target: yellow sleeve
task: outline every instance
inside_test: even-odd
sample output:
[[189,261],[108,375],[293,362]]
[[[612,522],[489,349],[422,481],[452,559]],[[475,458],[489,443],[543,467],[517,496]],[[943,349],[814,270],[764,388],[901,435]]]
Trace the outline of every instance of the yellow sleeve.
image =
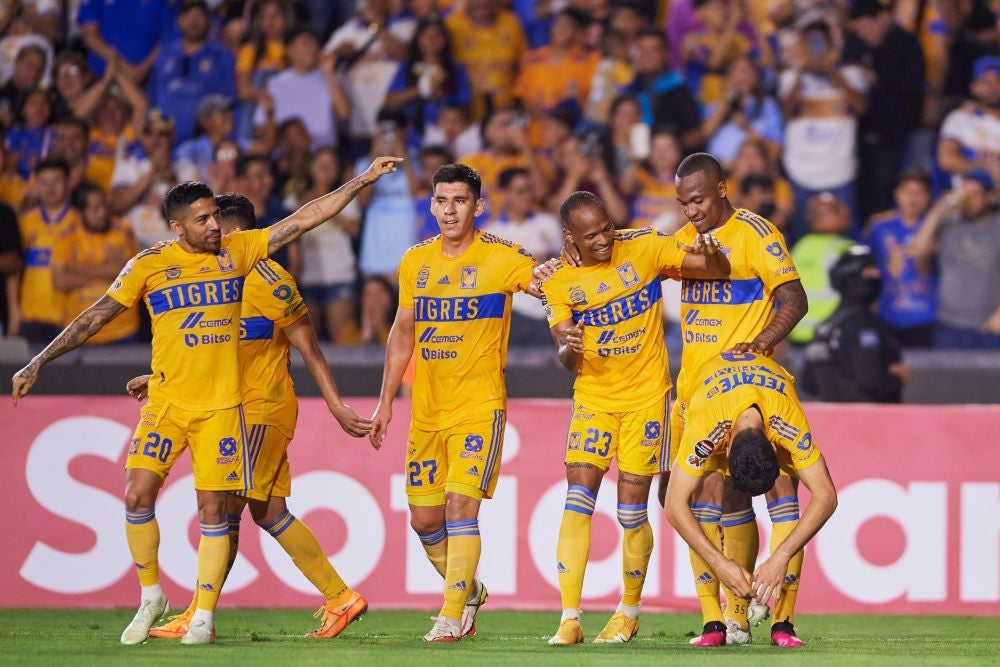
[[224,248],[228,248],[234,255],[235,260],[245,267],[244,273],[248,273],[258,262],[267,259],[268,255],[269,229],[260,229],[237,232],[224,237]]
[[272,275],[276,275],[278,279],[269,284],[262,281],[255,281],[255,284],[261,287],[253,300],[253,305],[262,315],[275,323],[278,328],[285,328],[307,314],[307,309],[301,295],[298,287],[291,275],[277,263],[264,260],[255,267],[255,271],[261,267]]
[[531,254],[521,246],[515,244],[510,251],[504,285],[504,290],[511,293],[525,291],[529,286],[533,278],[532,271],[536,263]]
[[[768,290],[772,291],[781,284],[799,279],[799,275],[787,247],[783,234],[770,223],[756,216],[752,216],[756,219],[751,226],[755,229],[765,230],[769,232],[753,245],[751,265]],[[758,236],[751,234],[755,241]]]
[[398,285],[399,295],[398,302],[399,306],[409,309],[414,309],[414,284],[415,278],[414,274],[415,262],[414,253],[412,249],[405,253],[399,264],[398,271]]
[[771,439],[790,454],[793,466],[797,470],[802,470],[814,464],[820,459],[821,453],[813,438],[808,421],[800,406],[797,402],[790,400],[784,402],[779,414],[770,418],[768,423]]
[[696,477],[702,477],[705,466],[713,455],[718,455],[716,450],[723,451],[723,446],[729,436],[732,425],[732,420],[716,421],[709,417],[705,405],[697,406],[702,409],[695,410],[696,406],[692,405],[688,411],[689,419],[678,447],[676,459],[684,471]]
[[147,273],[147,267],[142,265],[143,253],[140,253],[126,263],[116,279],[107,291],[107,295],[124,306],[129,308],[136,304],[145,292]]
[[657,231],[651,238],[650,242],[653,249],[656,264],[660,272],[667,272],[671,274],[679,272],[684,258],[687,253],[684,250],[684,245],[678,241],[675,237]]
[[543,299],[543,303],[545,312],[550,328],[561,322],[572,319],[572,308],[570,302],[562,292],[557,280],[551,279],[542,285]]

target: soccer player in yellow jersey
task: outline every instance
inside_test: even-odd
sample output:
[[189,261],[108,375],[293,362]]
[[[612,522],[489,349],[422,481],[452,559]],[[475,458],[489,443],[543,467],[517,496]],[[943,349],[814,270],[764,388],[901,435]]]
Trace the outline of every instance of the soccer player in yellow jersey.
[[[225,577],[236,558],[241,515],[248,500],[253,520],[282,546],[305,576],[326,597],[321,628],[307,636],[334,638],[367,609],[367,601],[347,586],[330,563],[311,530],[288,511],[285,499],[291,492],[291,477],[286,451],[295,429],[298,405],[288,367],[290,344],[300,352],[330,411],[348,434],[360,438],[370,431],[370,421],[361,418],[341,400],[336,384],[322,353],[309,316],[294,279],[272,260],[261,260],[246,277],[241,308],[239,358],[244,412],[253,466],[253,488],[247,496],[231,496],[228,501],[230,550]],[[227,194],[216,196],[223,235],[257,228],[253,204],[243,195]],[[186,612],[172,617],[166,625],[149,630],[149,637],[178,638],[184,635],[197,608],[198,586]],[[129,394],[141,401],[148,395],[149,374],[132,379],[127,386]],[[177,448],[169,463],[176,461],[181,448]]]
[[[681,243],[688,243],[700,233],[712,233],[726,249],[733,270],[728,280],[720,280],[682,279],[681,322],[684,343],[677,386],[677,399],[671,411],[671,432],[674,443],[682,440],[691,396],[700,380],[694,372],[708,359],[726,350],[769,355],[807,311],[807,299],[781,233],[768,221],[745,209],[735,209],[728,200],[725,178],[720,163],[711,155],[699,153],[687,157],[678,167],[676,178],[678,204],[689,221],[675,236]],[[722,544],[726,555],[752,571],[758,551],[758,534],[750,496],[725,481],[720,473],[704,485],[727,484],[722,505],[696,496],[691,502],[701,505],[698,521],[711,540]],[[728,640],[739,644],[750,640],[747,603],[728,591],[725,617],[718,599],[719,585],[709,566],[692,549],[691,558],[705,626],[703,634],[691,642],[697,646],[718,646]],[[795,495],[791,486],[771,491],[779,497]],[[666,474],[661,476],[660,493],[664,493]]]
[[[745,600],[754,597],[762,604],[775,597],[775,622],[770,629],[773,644],[783,647],[803,646],[795,633],[793,613],[801,571],[803,546],[812,538],[836,509],[837,492],[798,400],[791,376],[773,359],[758,354],[729,352],[712,356],[695,371],[696,387],[690,396],[688,419],[672,468],[665,505],[668,520],[732,593]],[[796,494],[775,499],[768,504],[773,526],[769,559],[754,569],[728,557],[700,528],[705,505],[690,505],[690,499],[703,493],[708,472],[729,474],[736,489],[757,496],[781,485],[776,481],[784,479],[791,487],[801,481],[811,493],[811,499],[800,519]],[[721,486],[715,483],[712,501],[722,503]]]
[[647,500],[653,476],[666,469],[669,438],[667,431],[670,382],[662,324],[661,274],[669,270],[707,278],[726,278],[730,265],[714,239],[699,237],[693,246],[684,248],[671,237],[648,228],[617,232],[601,200],[589,192],[574,192],[561,204],[560,213],[565,236],[572,240],[581,254],[581,267],[559,266],[542,288],[548,319],[562,365],[577,374],[565,459],[568,489],[556,554],[563,609],[561,624],[549,644],[576,644],[584,641],[580,619],[580,600],[590,545],[591,521],[600,485],[612,459],[618,460],[617,517],[624,530],[623,555],[623,597],[614,614],[594,643],[623,643],[637,635],[641,593],[654,540],[647,518]]
[[431,208],[442,233],[407,250],[399,266],[399,306],[388,340],[380,399],[372,420],[371,442],[380,448],[392,415],[392,404],[411,356],[416,355],[411,421],[406,456],[406,486],[412,524],[433,566],[444,579],[444,603],[432,629],[423,637],[427,641],[453,642],[475,633],[475,616],[487,595],[484,585],[474,578],[481,552],[478,516],[482,499],[491,497],[498,479],[506,412],[505,367],[512,293],[529,290],[534,260],[522,247],[474,228],[473,220],[484,208],[479,174],[464,164],[450,164],[440,168],[433,176]]
[[214,193],[202,183],[186,182],[174,187],[164,196],[164,213],[178,238],[138,253],[123,269],[106,294],[78,317],[11,380],[14,404],[30,390],[44,364],[79,346],[141,298],[151,312],[153,333],[151,398],[143,408],[126,463],[126,535],[142,588],[140,608],[120,639],[124,644],[144,642],[152,623],[162,615],[168,603],[159,586],[156,556],[159,536],[153,508],[164,465],[170,461],[175,442],[191,449],[202,533],[198,553],[199,603],[182,644],[213,644],[215,637],[213,618],[229,552],[227,497],[233,492],[248,493],[253,484],[239,381],[238,348],[241,300],[245,277],[258,262],[338,213],[363,189],[394,170],[402,158],[377,157],[369,169],[337,190],[310,202],[287,218],[266,229],[221,235]]

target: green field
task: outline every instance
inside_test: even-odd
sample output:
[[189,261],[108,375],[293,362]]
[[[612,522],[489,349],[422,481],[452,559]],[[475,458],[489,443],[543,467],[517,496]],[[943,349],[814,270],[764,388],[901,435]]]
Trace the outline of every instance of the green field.
[[[419,638],[431,627],[430,612],[374,611],[334,640],[309,640],[301,635],[315,626],[307,611],[223,609],[218,617],[218,643],[213,646],[186,647],[176,641],[152,640],[140,646],[120,646],[117,638],[133,612],[129,610],[0,610],[0,663],[23,665],[174,665],[210,664],[273,667],[342,664],[376,664],[387,667],[399,664],[472,665],[517,665],[521,667],[659,664],[682,661],[684,665],[731,663],[743,666],[785,664],[888,664],[967,665],[1000,663],[999,621],[995,618],[940,617],[802,616],[798,622],[800,635],[809,645],[800,650],[782,650],[769,646],[767,630],[760,632],[757,645],[695,650],[686,644],[691,632],[700,625],[700,617],[688,614],[644,614],[639,636],[628,645],[551,647],[544,642],[558,624],[558,613],[482,611],[479,620],[479,636],[456,644],[426,644]],[[584,630],[590,639],[604,626],[605,614],[585,613]]]

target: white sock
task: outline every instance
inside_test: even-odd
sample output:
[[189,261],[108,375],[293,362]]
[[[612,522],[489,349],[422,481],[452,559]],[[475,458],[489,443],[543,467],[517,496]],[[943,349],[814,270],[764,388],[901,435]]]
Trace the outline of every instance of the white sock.
[[562,613],[561,622],[571,618],[580,619],[580,610],[569,608],[565,608]]
[[213,612],[198,608],[195,612],[192,617],[190,624],[192,626],[203,622],[211,626],[213,623]]
[[640,605],[631,606],[627,606],[621,603],[619,603],[616,611],[623,612],[627,617],[631,619],[635,619],[638,617],[640,609]]
[[163,594],[160,586],[158,583],[150,586],[141,586],[141,600],[158,600],[162,598]]

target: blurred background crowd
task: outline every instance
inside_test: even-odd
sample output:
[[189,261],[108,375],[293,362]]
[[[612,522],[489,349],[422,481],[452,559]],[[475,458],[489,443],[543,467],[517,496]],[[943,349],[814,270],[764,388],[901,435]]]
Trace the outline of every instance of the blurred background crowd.
[[[396,265],[407,247],[438,232],[429,210],[429,176],[442,164],[461,159],[482,173],[488,206],[477,225],[525,246],[539,260],[558,254],[563,239],[556,212],[563,197],[578,189],[600,195],[617,225],[674,231],[686,222],[674,198],[674,170],[686,154],[707,149],[724,163],[731,201],[771,219],[784,233],[810,299],[810,311],[790,339],[805,346],[841,300],[827,272],[853,242],[867,242],[881,278],[874,300],[877,319],[905,347],[1000,348],[1000,215],[995,204],[1000,172],[1000,7],[998,0],[344,0],[3,0],[0,12],[0,276],[0,324],[5,334],[44,343],[100,295],[135,251],[173,237],[158,206],[164,191],[182,180],[203,180],[217,192],[237,191],[250,198],[264,227],[362,171],[374,154],[406,155],[405,167],[364,192],[338,216],[275,258],[296,276],[322,338],[342,346],[383,343],[395,308]],[[515,300],[512,345],[550,345],[541,305],[526,296]],[[131,311],[90,342],[100,344],[146,340],[145,313]]]

